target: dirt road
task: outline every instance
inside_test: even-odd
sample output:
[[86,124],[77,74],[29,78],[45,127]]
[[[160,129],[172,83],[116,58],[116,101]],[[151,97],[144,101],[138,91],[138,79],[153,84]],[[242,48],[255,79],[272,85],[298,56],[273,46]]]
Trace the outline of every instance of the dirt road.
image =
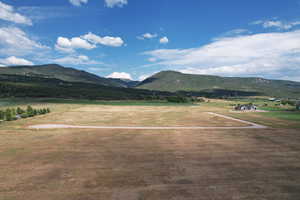
[[262,125],[247,121],[238,119],[231,117],[211,112],[207,112],[207,114],[215,115],[215,116],[224,118],[230,120],[236,121],[247,124],[250,126],[238,127],[214,127],[194,126],[174,126],[166,127],[168,126],[162,127],[154,127],[134,126],[84,126],[76,125],[56,124],[49,124],[33,125],[28,127],[31,129],[64,129],[69,128],[74,129],[78,128],[79,129],[124,129],[145,130],[187,130],[208,129],[263,129],[268,127]]

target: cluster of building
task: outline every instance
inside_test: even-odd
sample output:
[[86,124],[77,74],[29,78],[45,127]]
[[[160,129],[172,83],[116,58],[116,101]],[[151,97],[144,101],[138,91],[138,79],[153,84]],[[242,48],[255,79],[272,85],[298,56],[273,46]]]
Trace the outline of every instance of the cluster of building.
[[236,111],[256,111],[258,109],[257,106],[253,105],[255,104],[249,103],[251,104],[238,104],[235,108]]

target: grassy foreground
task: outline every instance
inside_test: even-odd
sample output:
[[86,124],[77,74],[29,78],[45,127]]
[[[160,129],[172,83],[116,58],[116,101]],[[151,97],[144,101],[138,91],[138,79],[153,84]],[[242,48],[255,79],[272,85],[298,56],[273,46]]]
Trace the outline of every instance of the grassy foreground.
[[15,106],[31,104],[67,104],[88,105],[103,105],[124,106],[188,106],[195,105],[192,103],[171,103],[166,101],[154,100],[149,101],[143,100],[130,100],[114,101],[92,100],[62,99],[40,98],[8,98],[6,99],[0,99],[0,107],[4,107]]
[[[277,116],[265,116],[269,113],[233,113],[229,112],[232,102],[217,100],[211,100],[211,102],[193,106],[142,106],[60,103],[34,101],[2,103],[2,107],[6,106],[31,104],[37,107],[46,105],[53,111],[47,115],[0,124],[0,200],[15,200],[32,199],[55,200],[155,200],[165,199],[204,200],[210,199],[219,200],[251,200],[255,199],[274,200],[299,200],[300,194],[300,138],[299,129],[291,127],[300,122],[289,119],[281,119]],[[269,125],[274,128],[255,130],[121,130],[85,130],[77,129],[35,130],[27,129],[27,125],[45,123],[135,125],[177,125],[244,126],[231,121],[207,115],[208,111],[225,114]]]
[[[300,128],[300,112],[294,110],[294,108],[290,106],[278,106],[278,103],[260,99],[241,99],[226,101],[228,100],[222,100],[212,99],[205,103],[171,103],[164,101],[110,101],[88,100],[58,99],[49,99],[45,98],[37,99],[28,98],[28,99],[11,98],[9,99],[0,99],[0,109],[19,106],[25,109],[27,105],[33,105],[38,108],[49,107],[53,111],[57,113],[64,113],[69,110],[86,106],[100,106],[96,108],[103,106],[116,106],[114,107],[122,106],[111,116],[118,116],[118,112],[121,112],[126,109],[121,107],[129,107],[128,113],[130,113],[130,106],[147,107],[151,107],[147,109],[153,110],[152,116],[156,116],[156,118],[149,118],[149,122],[154,121],[161,121],[161,126],[164,120],[160,120],[161,116],[155,114],[159,113],[159,110],[154,107],[170,107],[170,117],[176,113],[176,109],[171,108],[182,107],[182,110],[194,110],[188,107],[200,107],[199,112],[215,112],[250,121],[276,128]],[[265,110],[267,112],[256,112],[234,113],[230,112],[236,104],[241,104],[248,103],[251,102],[258,105],[259,109]],[[138,119],[141,117],[133,114],[131,117],[123,116],[124,119],[132,119],[136,121],[134,118]],[[180,112],[175,115],[179,120],[178,116],[188,115],[188,112],[183,114]],[[106,122],[113,121],[117,125],[118,120],[111,118]],[[103,113],[99,113],[100,116],[107,111],[103,110]],[[66,118],[61,117],[63,121]],[[123,117],[120,115],[119,119]],[[142,108],[136,110],[142,110]]]

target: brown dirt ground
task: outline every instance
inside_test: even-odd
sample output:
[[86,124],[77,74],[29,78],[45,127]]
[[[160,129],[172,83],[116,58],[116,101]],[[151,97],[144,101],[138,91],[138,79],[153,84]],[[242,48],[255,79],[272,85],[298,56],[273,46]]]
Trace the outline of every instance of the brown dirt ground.
[[[83,130],[79,129],[71,130],[26,130],[18,127],[14,129],[10,128],[0,130],[0,200],[18,200],[31,199],[54,200],[164,200],[271,200],[300,200],[300,135],[299,129],[226,130],[188,130],[184,131],[156,130]],[[31,119],[35,122],[44,119]],[[26,120],[26,124],[32,120]],[[53,113],[51,117],[57,115]]]
[[[248,126],[248,124],[226,119],[208,114],[200,106],[180,107],[171,107],[127,106],[81,106],[83,107],[71,109],[65,112],[52,114],[41,118],[30,119],[29,121],[30,125],[35,124],[57,124],[80,125],[110,126],[205,126],[218,127],[223,126],[227,127],[236,126]],[[25,128],[29,124],[24,124]]]

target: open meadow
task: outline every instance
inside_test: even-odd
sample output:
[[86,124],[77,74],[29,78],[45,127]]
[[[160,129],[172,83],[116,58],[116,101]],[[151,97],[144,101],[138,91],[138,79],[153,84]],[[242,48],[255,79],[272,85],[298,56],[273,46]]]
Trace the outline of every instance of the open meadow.
[[[0,200],[16,200],[31,199],[54,200],[160,200],[233,200],[296,200],[300,199],[300,127],[299,112],[291,112],[283,110],[261,113],[256,112],[242,113],[230,112],[232,101],[212,100],[208,103],[194,104],[178,104],[138,102],[112,102],[32,101],[15,102],[1,101],[0,109],[18,106],[25,107],[29,104],[36,108],[49,107],[52,112],[48,114],[20,120],[0,123]],[[241,129],[166,130],[101,129],[30,129],[29,126],[40,124],[61,124],[91,126],[119,126],[168,127],[172,126],[231,127],[241,127]],[[268,127],[260,129],[242,129],[248,124],[208,114],[207,111],[257,123]]]

